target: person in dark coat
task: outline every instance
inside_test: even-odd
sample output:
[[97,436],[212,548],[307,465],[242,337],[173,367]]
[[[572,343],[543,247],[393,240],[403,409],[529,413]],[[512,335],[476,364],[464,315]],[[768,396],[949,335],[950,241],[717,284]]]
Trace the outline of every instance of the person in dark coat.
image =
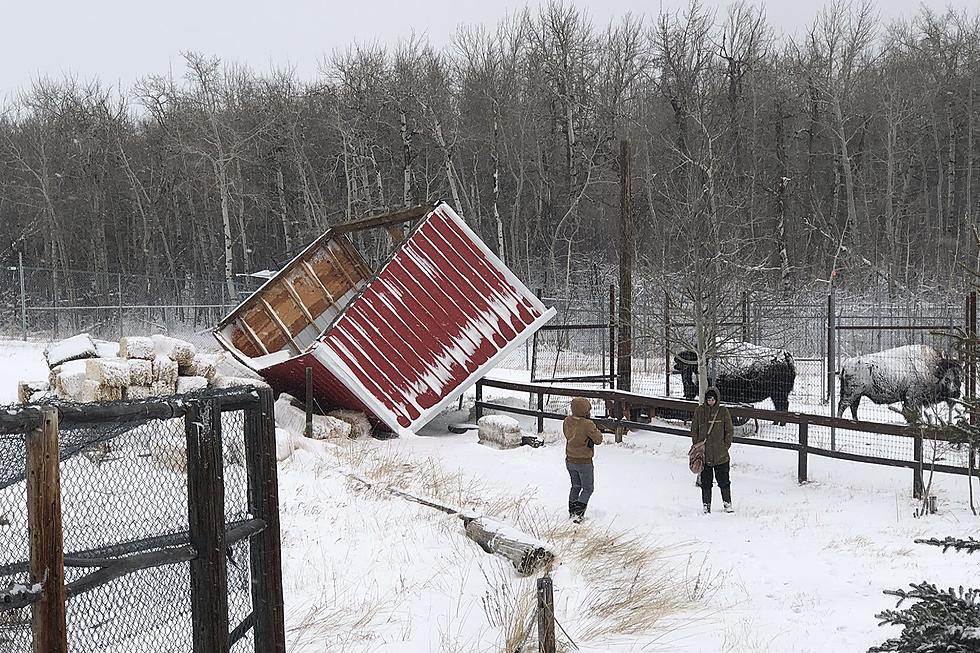
[[721,492],[725,512],[734,512],[731,497],[731,486],[729,474],[730,460],[729,452],[733,438],[734,430],[731,416],[728,409],[721,405],[721,399],[717,389],[711,386],[705,393],[705,401],[695,409],[691,425],[691,431],[693,443],[705,442],[704,449],[704,466],[700,476],[703,510],[705,514],[710,513],[712,497],[712,482],[716,479]]
[[591,419],[591,404],[587,398],[576,397],[571,400],[571,414],[563,420],[563,431],[566,438],[566,467],[570,476],[571,486],[568,505],[569,515],[573,521],[578,522],[582,520],[590,498],[594,489],[594,446],[603,443],[603,436]]

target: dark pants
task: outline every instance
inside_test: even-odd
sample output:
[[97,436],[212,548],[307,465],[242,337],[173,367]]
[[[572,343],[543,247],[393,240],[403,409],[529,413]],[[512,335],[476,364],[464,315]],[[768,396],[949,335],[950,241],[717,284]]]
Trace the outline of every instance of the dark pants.
[[724,502],[731,502],[731,485],[729,475],[730,463],[727,462],[722,464],[713,466],[705,465],[700,475],[702,498],[703,503],[710,505],[712,496],[712,486],[713,478],[717,479],[717,483],[721,491],[721,495]]
[[572,504],[579,503],[586,506],[594,490],[594,468],[593,464],[579,464],[566,462],[566,466],[571,480],[571,488],[569,496],[569,500],[570,512]]

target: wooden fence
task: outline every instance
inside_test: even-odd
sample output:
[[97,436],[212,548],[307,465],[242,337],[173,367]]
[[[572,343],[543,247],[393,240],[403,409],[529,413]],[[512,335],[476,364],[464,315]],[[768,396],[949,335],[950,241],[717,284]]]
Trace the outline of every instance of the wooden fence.
[[[909,468],[913,471],[913,496],[921,499],[924,488],[923,473],[926,468],[923,452],[924,434],[921,428],[908,425],[859,421],[814,414],[776,411],[743,406],[729,405],[731,416],[796,425],[796,442],[777,441],[754,437],[735,436],[734,443],[796,451],[798,455],[798,483],[808,483],[808,457],[813,455],[857,462]],[[639,421],[630,418],[646,410],[652,415],[666,412],[674,416],[692,414],[698,403],[694,401],[644,395],[616,390],[572,388],[549,385],[519,383],[483,378],[476,386],[476,418],[482,416],[484,409],[536,417],[538,433],[544,431],[544,419],[562,420],[567,414],[545,411],[544,396],[578,397],[605,401],[607,415],[593,419],[599,426],[615,431],[618,443],[627,430],[643,430],[690,437],[689,429]],[[810,426],[814,426],[907,438],[913,441],[913,460],[859,454],[810,445]],[[486,401],[483,394],[486,387],[525,393],[536,397],[537,409],[527,409]],[[929,463],[928,469],[940,473],[972,475],[971,467]],[[929,440],[941,439],[935,434],[929,433]]]

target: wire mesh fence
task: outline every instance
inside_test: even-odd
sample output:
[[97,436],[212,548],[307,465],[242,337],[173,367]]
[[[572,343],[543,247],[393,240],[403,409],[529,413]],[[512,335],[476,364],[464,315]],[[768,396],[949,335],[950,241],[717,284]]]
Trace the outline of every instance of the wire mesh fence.
[[[65,575],[67,640],[71,651],[154,652],[194,651],[192,617],[192,560],[201,554],[192,548],[188,464],[189,427],[220,438],[225,528],[253,522],[249,485],[261,481],[249,478],[249,457],[258,453],[246,447],[247,418],[244,409],[229,410],[220,415],[220,433],[211,432],[207,410],[221,410],[215,400],[198,395],[174,399],[170,406],[199,402],[206,410],[192,423],[186,417],[132,420],[139,402],[130,402],[123,417],[81,424],[69,423],[58,430],[60,493]],[[0,436],[0,598],[19,586],[30,587],[29,558],[26,436],[16,433]],[[254,650],[252,585],[256,575],[265,572],[253,569],[249,537],[230,539],[226,550],[228,621],[233,651]],[[9,611],[0,599],[0,649],[10,653],[27,653],[34,650],[29,607]],[[91,410],[93,405],[79,406],[74,410]],[[61,404],[61,411],[73,406]]]
[[0,290],[0,330],[6,333],[54,339],[86,331],[95,337],[112,340],[130,331],[140,332],[151,328],[192,333],[212,326],[260,285],[265,279],[244,275],[236,275],[236,293],[232,295],[223,279],[203,279],[186,276],[174,277],[58,269],[27,266],[12,266],[2,270]]

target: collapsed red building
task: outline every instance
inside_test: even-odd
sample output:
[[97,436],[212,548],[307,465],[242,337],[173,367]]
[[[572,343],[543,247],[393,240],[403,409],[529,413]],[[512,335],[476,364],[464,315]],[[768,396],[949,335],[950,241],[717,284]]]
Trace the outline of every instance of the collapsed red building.
[[[320,406],[360,410],[400,435],[417,431],[554,315],[502,262],[446,203],[363,219],[331,228],[301,252],[216,326],[214,336],[234,357],[268,381],[275,390],[305,397],[305,369],[312,368],[314,396]],[[363,230],[385,228],[395,245],[386,262],[373,271],[354,247],[351,235]]]

